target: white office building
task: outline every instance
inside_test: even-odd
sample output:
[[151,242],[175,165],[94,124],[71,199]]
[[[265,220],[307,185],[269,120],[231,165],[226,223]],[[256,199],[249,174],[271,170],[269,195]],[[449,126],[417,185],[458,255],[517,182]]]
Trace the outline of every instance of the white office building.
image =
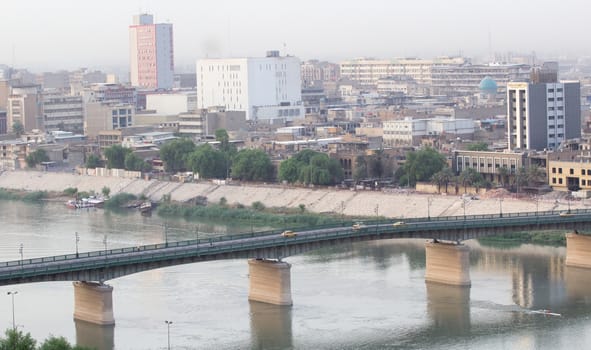
[[228,111],[245,111],[247,120],[278,122],[304,116],[304,108],[301,96],[300,60],[292,56],[279,56],[279,51],[269,51],[266,57],[260,58],[208,59],[197,60],[197,105],[199,109],[217,106],[222,106]]
[[390,147],[397,146],[418,146],[423,138],[434,137],[438,137],[447,135],[456,137],[469,138],[473,136],[475,129],[475,122],[471,119],[462,119],[439,117],[427,119],[414,119],[410,116],[400,120],[389,120],[383,122],[383,144]]

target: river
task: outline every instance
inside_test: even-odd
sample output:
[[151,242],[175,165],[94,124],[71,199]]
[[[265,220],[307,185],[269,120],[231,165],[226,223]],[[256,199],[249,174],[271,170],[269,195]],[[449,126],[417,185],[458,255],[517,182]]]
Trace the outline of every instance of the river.
[[[505,249],[481,246],[475,241],[466,242],[471,248],[471,288],[460,288],[424,283],[425,255],[422,240],[390,240],[340,246],[284,259],[291,264],[293,307],[280,307],[248,301],[248,266],[245,260],[226,260],[178,266],[144,272],[109,281],[114,288],[113,299],[116,323],[115,327],[98,327],[73,320],[73,288],[71,282],[50,282],[0,287],[0,330],[12,327],[12,303],[7,291],[18,291],[14,297],[16,325],[40,341],[52,334],[66,337],[70,342],[96,346],[101,349],[143,349],[167,349],[167,327],[165,320],[171,321],[170,340],[172,349],[514,349],[586,349],[591,339],[591,271],[564,267],[565,249],[527,245]],[[105,249],[112,248],[160,242],[167,236],[169,240],[193,239],[250,229],[249,223],[242,227],[170,220],[166,222],[156,215],[147,217],[135,212],[116,214],[98,209],[84,210],[67,210],[63,204],[30,204],[0,201],[0,261],[19,259],[21,251],[25,258],[75,252],[77,232],[80,251]],[[545,308],[562,316],[551,316],[531,312]]]

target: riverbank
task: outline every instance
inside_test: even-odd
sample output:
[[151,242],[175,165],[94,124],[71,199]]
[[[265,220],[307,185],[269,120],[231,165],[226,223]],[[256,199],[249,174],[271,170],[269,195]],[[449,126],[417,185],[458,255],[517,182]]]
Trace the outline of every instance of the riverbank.
[[168,182],[156,180],[128,179],[112,177],[99,177],[73,174],[30,171],[6,171],[0,174],[0,188],[15,190],[61,192],[70,187],[74,187],[81,191],[101,193],[103,187],[109,187],[111,195],[125,192],[138,196],[144,196],[154,201],[160,201],[163,196],[170,196],[171,201],[188,202],[198,197],[206,197],[209,203],[219,203],[223,197],[229,205],[241,204],[249,206],[258,201],[269,207],[297,208],[304,204],[306,211],[318,213],[335,213],[350,216],[381,216],[391,218],[464,215],[485,214],[543,211],[586,208],[591,202],[558,200],[551,196],[543,197],[537,200],[530,198],[516,198],[510,195],[503,198],[464,199],[460,196],[421,194],[403,190],[365,191],[353,191],[346,189],[304,188],[276,185],[220,185],[209,182],[189,183]]

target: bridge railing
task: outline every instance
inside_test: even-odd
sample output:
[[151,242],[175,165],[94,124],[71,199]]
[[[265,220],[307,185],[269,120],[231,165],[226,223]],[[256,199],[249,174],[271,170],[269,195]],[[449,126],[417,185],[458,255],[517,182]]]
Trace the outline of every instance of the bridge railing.
[[[215,244],[209,244],[207,240],[197,245],[192,244],[188,241],[173,242],[137,247],[91,252],[80,254],[78,258],[73,254],[51,257],[28,259],[28,264],[7,265],[14,267],[3,271],[0,267],[0,279],[7,279],[17,277],[23,278],[43,274],[78,271],[96,268],[106,268],[132,264],[177,258],[191,257],[274,247],[284,245],[291,245],[360,236],[378,235],[387,234],[389,238],[398,233],[403,234],[419,231],[436,231],[467,228],[480,228],[510,226],[521,226],[561,222],[565,223],[574,222],[589,222],[589,217],[584,215],[561,217],[554,215],[516,215],[491,218],[487,216],[473,216],[454,221],[448,220],[439,220],[423,222],[409,222],[405,225],[395,226],[388,224],[365,225],[361,229],[355,230],[351,227],[345,227],[341,229],[325,232],[319,231],[288,238],[283,237],[278,234],[269,235],[266,239],[258,240],[220,240]],[[241,239],[248,238],[242,234]],[[79,259],[84,256],[88,259]]]
[[[543,219],[557,220],[561,211],[542,211],[540,212],[512,213],[495,214],[473,215],[445,217],[418,218],[378,220],[364,220],[364,227],[360,230],[352,230],[352,222],[345,221],[337,224],[315,226],[311,229],[320,231],[330,229],[343,228],[343,232],[353,235],[371,233],[371,227],[378,227],[377,232],[390,231],[412,231],[416,229],[414,223],[421,223],[419,228],[433,230],[442,229],[469,227],[475,227],[474,221],[486,221],[485,225],[480,222],[479,227],[488,226],[492,221],[497,225],[515,225],[515,221],[508,221],[522,218],[536,220],[540,223],[547,222]],[[244,233],[201,239],[167,242],[155,244],[86,252],[28,259],[0,262],[0,268],[19,267],[36,264],[78,260],[84,258],[102,257],[144,251],[153,251],[167,248],[210,245],[254,237],[279,236],[284,229],[272,230]],[[559,220],[575,222],[583,215],[591,215],[591,209],[577,209],[570,211],[573,216],[560,218]],[[393,222],[404,221],[405,226],[392,227]],[[326,237],[326,233],[320,233],[315,237],[317,241],[319,236]],[[303,237],[297,236],[295,241],[300,241]],[[527,221],[523,224],[530,223],[535,221]]]

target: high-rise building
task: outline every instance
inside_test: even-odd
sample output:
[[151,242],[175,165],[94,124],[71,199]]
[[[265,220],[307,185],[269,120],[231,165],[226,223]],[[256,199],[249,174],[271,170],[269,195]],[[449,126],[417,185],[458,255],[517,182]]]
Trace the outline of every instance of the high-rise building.
[[53,131],[66,131],[78,133],[83,133],[84,129],[84,105],[82,96],[74,96],[68,95],[58,92],[45,92],[43,95],[43,116],[44,130],[48,132]]
[[174,65],[173,32],[172,24],[154,24],[153,16],[149,14],[141,14],[133,17],[133,24],[129,27],[130,45],[130,73],[131,85],[147,89],[172,89],[174,80]]
[[580,82],[548,82],[540,83],[512,82],[507,84],[507,113],[508,141],[509,149],[538,150],[558,148],[563,141],[581,137],[581,123]]
[[279,56],[279,51],[268,51],[266,57],[258,58],[206,59],[197,61],[197,108],[206,109],[210,107],[222,106],[228,111],[245,111],[247,120],[285,121],[304,116],[304,108],[302,103],[301,90],[300,59],[292,56]]
[[23,85],[21,86],[13,86],[11,94],[8,98],[7,119],[8,128],[11,129],[15,123],[20,123],[24,132],[29,132],[35,129],[43,129],[42,111],[43,105],[42,101],[41,88],[39,85]]

